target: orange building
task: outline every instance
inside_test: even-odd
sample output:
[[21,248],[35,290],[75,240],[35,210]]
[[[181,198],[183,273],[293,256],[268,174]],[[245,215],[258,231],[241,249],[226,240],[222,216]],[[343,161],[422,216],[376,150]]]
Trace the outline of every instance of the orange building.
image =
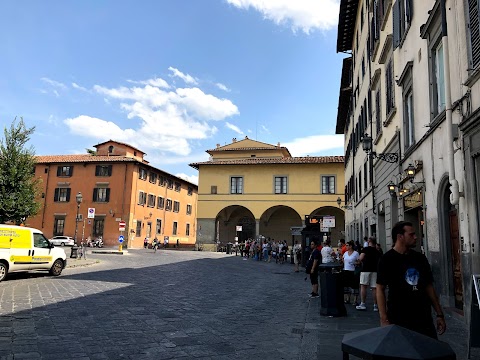
[[[196,215],[198,186],[152,166],[144,158],[145,153],[127,144],[111,140],[94,146],[97,154],[38,156],[34,175],[41,179],[41,209],[35,217],[26,220],[27,225],[42,230],[47,237],[59,235],[74,236],[77,224],[77,242],[90,238],[102,237],[106,246],[119,245],[119,235],[124,234],[124,245],[133,248],[143,247],[144,238],[148,237],[150,242],[156,237],[163,243],[167,238],[170,247],[178,243],[181,247],[194,246],[196,237]],[[127,227],[122,234],[119,230],[119,221],[125,221]],[[83,199],[78,208],[76,198],[78,193],[82,194]],[[75,223],[77,209],[80,215]]]

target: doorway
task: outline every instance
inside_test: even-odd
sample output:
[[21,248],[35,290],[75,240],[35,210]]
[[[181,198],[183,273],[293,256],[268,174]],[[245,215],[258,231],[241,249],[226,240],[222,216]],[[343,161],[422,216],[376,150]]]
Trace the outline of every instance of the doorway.
[[462,282],[461,259],[460,244],[458,223],[457,210],[452,208],[449,212],[449,220],[450,240],[452,260],[451,264],[453,273],[453,284],[454,292],[455,308],[463,311],[463,287]]

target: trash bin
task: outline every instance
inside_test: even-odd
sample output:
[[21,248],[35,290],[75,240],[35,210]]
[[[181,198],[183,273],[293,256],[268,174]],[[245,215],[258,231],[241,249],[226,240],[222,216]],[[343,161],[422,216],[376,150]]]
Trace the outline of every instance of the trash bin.
[[226,254],[230,254],[232,249],[232,243],[227,243],[226,248]]
[[331,316],[338,317],[348,315],[344,304],[343,293],[343,284],[341,270],[343,265],[333,262],[335,263],[319,264],[320,292],[321,303],[320,314],[324,316]]
[[78,247],[77,245],[73,245],[71,248],[71,253],[70,258],[77,258],[78,256]]

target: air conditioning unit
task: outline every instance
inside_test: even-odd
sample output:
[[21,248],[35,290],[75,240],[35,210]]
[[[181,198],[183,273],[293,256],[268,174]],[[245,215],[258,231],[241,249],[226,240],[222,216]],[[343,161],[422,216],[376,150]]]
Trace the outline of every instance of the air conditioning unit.
[[83,215],[82,214],[78,214],[77,217],[77,222],[82,222],[83,220]]

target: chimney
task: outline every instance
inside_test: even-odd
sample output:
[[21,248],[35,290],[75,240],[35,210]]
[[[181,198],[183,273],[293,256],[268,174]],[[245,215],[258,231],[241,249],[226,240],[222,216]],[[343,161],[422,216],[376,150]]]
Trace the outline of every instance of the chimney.
[[220,144],[218,142],[216,145],[217,150],[220,146]]
[[237,139],[235,138],[233,138],[232,141],[232,143],[236,143]]
[[280,142],[278,142],[277,145],[277,147],[280,147]]

